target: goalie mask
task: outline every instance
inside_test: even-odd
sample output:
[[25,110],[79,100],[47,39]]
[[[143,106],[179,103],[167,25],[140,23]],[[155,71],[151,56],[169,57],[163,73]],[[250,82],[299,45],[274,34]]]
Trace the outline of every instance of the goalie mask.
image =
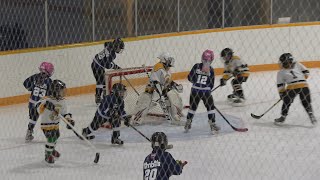
[[55,99],[59,100],[63,99],[66,94],[66,84],[60,80],[56,79],[57,80],[52,80],[54,81],[50,84],[49,89],[50,96],[54,97]]
[[205,72],[209,72],[210,70],[210,66],[212,62],[214,59],[214,55],[213,51],[209,50],[205,50],[202,54],[202,59],[201,57],[202,65],[202,71]]
[[279,61],[281,68],[285,68],[286,69],[291,68],[293,63],[294,63],[294,59],[291,53],[285,53],[281,55],[279,59]]
[[161,63],[163,64],[166,69],[171,68],[169,67],[174,67],[175,60],[172,56],[171,57],[169,53],[162,53],[157,57],[159,58]]
[[224,61],[227,65],[229,63],[233,56],[233,50],[229,48],[226,48],[222,50],[221,53],[221,57]]
[[112,92],[115,96],[125,98],[127,94],[127,91],[126,86],[120,83],[117,83],[113,85],[112,88]]
[[168,144],[168,140],[166,134],[162,132],[155,132],[151,137],[151,145],[153,149],[157,147],[159,147],[159,148],[164,150],[167,149]]

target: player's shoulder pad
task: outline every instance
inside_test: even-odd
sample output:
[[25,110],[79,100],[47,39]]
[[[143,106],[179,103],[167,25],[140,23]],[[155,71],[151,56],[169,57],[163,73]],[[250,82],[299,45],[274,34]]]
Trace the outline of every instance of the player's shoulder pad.
[[238,56],[234,56],[233,55],[232,60],[240,60],[240,57]]
[[164,69],[164,67],[162,63],[160,62],[158,62],[158,63],[154,65],[153,69],[155,70],[153,71],[158,71],[160,69]]

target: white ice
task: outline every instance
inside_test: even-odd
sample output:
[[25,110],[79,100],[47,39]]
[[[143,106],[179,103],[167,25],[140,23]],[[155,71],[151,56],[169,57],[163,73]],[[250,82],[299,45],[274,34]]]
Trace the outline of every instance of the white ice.
[[[217,124],[222,127],[219,135],[210,135],[205,108],[201,102],[194,120],[192,128],[188,134],[183,132],[183,126],[174,126],[169,124],[164,120],[158,118],[152,119],[153,123],[136,127],[142,132],[149,137],[156,131],[163,131],[168,135],[169,143],[174,145],[173,149],[168,150],[174,158],[189,161],[180,176],[173,176],[172,179],[179,179],[192,180],[196,179],[237,180],[317,180],[320,176],[320,136],[319,127],[312,127],[307,115],[297,97],[291,108],[286,123],[283,127],[275,126],[272,121],[280,115],[281,102],[262,118],[258,120],[251,118],[250,113],[260,115],[279,99],[275,83],[276,72],[264,72],[262,73],[252,73],[248,81],[243,86],[247,100],[244,107],[234,107],[226,101],[226,96],[232,92],[230,82],[224,87],[217,89],[213,94],[216,106],[235,127],[248,127],[249,132],[236,132],[217,114]],[[37,123],[35,130],[35,138],[32,143],[25,144],[24,139],[28,122],[28,113],[27,104],[0,107],[0,117],[1,121],[0,132],[1,139],[0,148],[0,172],[2,180],[13,179],[17,180],[38,179],[55,180],[59,179],[81,180],[142,179],[142,164],[144,159],[151,151],[150,143],[131,128],[121,127],[121,137],[125,143],[122,147],[110,144],[111,130],[104,129],[97,132],[97,138],[92,141],[100,153],[100,160],[98,164],[93,163],[95,152],[85,142],[81,141],[61,122],[61,135],[55,148],[63,155],[56,162],[54,167],[48,167],[44,162],[44,148],[45,138]],[[76,128],[80,130],[90,123],[96,110],[93,93],[74,97],[67,97],[67,101],[74,120],[76,120]],[[320,93],[320,69],[312,69],[309,81],[315,115],[319,119]],[[188,104],[189,94],[191,85],[186,81],[178,81],[184,85],[185,91],[183,97],[184,104]],[[215,82],[218,84],[219,76]]]

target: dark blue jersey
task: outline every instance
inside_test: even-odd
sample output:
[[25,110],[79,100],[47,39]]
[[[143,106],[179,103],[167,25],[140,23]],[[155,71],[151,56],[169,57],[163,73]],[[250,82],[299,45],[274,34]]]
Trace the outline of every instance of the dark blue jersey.
[[200,91],[209,92],[214,86],[215,75],[214,72],[213,68],[210,66],[210,70],[208,73],[206,72],[201,71],[203,64],[201,63],[196,63],[192,68],[188,76],[188,80],[193,84],[192,89],[194,91]]
[[102,117],[106,119],[108,119],[112,118],[116,116],[120,116],[123,117],[127,116],[127,115],[124,108],[124,102],[123,98],[122,98],[113,94],[109,94],[111,95],[104,96],[104,97],[101,103],[98,108],[96,113]]
[[120,67],[113,62],[116,58],[116,52],[108,49],[109,48],[106,48],[97,54],[95,56],[93,60],[95,64],[95,67],[98,68],[115,69],[120,69]]
[[176,161],[169,152],[167,152],[159,148],[155,148],[152,152],[152,153],[147,156],[144,161],[143,168],[143,172],[144,180],[167,180],[173,175],[179,175],[183,172],[182,171],[183,166],[176,162]]
[[50,78],[48,78],[44,77],[41,73],[39,73],[31,76],[26,79],[23,84],[25,88],[29,91],[31,91],[31,94],[29,100],[29,105],[34,105],[43,97],[49,95],[48,93],[48,89],[52,81]]

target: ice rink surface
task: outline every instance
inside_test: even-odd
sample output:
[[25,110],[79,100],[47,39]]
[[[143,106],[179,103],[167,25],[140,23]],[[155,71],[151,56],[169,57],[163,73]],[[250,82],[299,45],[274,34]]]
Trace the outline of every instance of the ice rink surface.
[[[236,132],[217,114],[217,123],[221,128],[219,135],[210,135],[206,112],[202,102],[193,121],[192,128],[188,134],[183,132],[183,126],[174,126],[160,118],[149,119],[151,122],[138,127],[139,130],[149,137],[156,131],[162,131],[166,133],[169,140],[169,144],[173,144],[173,149],[168,150],[175,159],[185,160],[189,161],[180,176],[173,176],[172,179],[196,180],[195,179],[210,180],[320,180],[320,136],[319,127],[312,127],[309,119],[297,97],[291,108],[285,125],[281,127],[273,125],[273,120],[280,116],[281,103],[259,120],[253,119],[249,113],[261,114],[279,99],[276,87],[276,72],[264,72],[262,73],[252,73],[248,81],[243,86],[247,100],[245,105],[241,107],[235,107],[228,103],[226,96],[232,92],[230,82],[224,87],[218,89],[212,93],[217,107],[235,127],[248,127],[249,132]],[[121,127],[121,138],[126,143],[122,146],[110,145],[111,130],[101,129],[96,133],[97,137],[92,141],[100,153],[100,160],[98,164],[93,163],[95,152],[85,142],[81,141],[61,122],[60,127],[61,135],[55,148],[62,154],[53,167],[48,167],[44,162],[44,148],[45,138],[37,123],[35,130],[35,138],[32,143],[25,144],[24,139],[28,122],[28,113],[27,104],[0,107],[0,117],[1,121],[0,132],[0,169],[1,179],[6,180],[12,179],[17,180],[37,179],[55,180],[59,179],[82,180],[112,180],[143,179],[142,168],[143,160],[152,150],[149,142],[131,128]],[[76,123],[76,128],[80,130],[90,123],[94,115],[96,107],[93,94],[67,97],[67,103]],[[308,80],[310,86],[312,99],[316,118],[320,120],[320,69],[311,69],[311,76]],[[182,95],[184,104],[188,104],[189,94],[191,86],[187,81],[178,81],[184,85],[184,91]],[[216,77],[217,84],[220,77]]]

